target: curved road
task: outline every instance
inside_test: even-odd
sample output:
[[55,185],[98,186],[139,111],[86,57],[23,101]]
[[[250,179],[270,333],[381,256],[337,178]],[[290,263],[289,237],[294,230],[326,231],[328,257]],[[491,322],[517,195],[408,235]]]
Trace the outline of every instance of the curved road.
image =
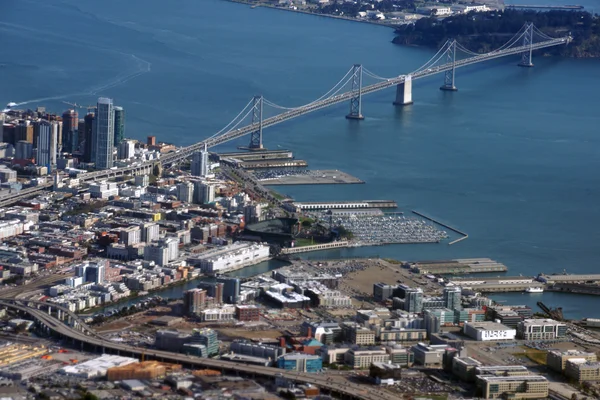
[[279,376],[296,382],[312,384],[353,398],[365,400],[397,400],[397,396],[373,386],[363,386],[351,383],[340,377],[321,374],[315,374],[303,373],[275,368],[236,363],[216,359],[202,358],[182,354],[150,349],[144,349],[110,341],[96,335],[89,336],[64,324],[42,310],[12,303],[5,300],[0,300],[0,305],[27,313],[39,322],[59,334],[77,341],[106,349],[127,353],[140,357],[144,354],[146,358],[150,357],[175,363],[226,370],[243,373],[251,373],[271,377]]

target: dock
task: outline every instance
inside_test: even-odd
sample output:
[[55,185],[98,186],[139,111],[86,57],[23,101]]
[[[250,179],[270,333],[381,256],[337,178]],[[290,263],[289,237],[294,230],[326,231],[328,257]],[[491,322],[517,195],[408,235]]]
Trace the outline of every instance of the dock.
[[[462,259],[435,261],[419,261],[410,263],[413,271],[422,274],[440,275],[459,274],[485,273],[498,272],[505,272],[509,269],[504,265],[488,258],[475,258],[473,259]],[[533,277],[528,279],[533,282]]]
[[219,160],[223,159],[230,158],[242,161],[254,161],[271,160],[275,160],[294,159],[293,154],[291,150],[287,150],[281,149],[282,150],[267,151],[238,152],[220,153],[218,154]]
[[304,168],[308,166],[307,162],[303,160],[296,160],[290,159],[282,160],[278,160],[268,159],[270,160],[252,161],[244,161],[239,164],[240,167],[248,170],[261,169],[267,169],[272,168],[276,169],[287,168]]
[[314,245],[298,247],[286,248],[282,249],[281,253],[286,255],[307,252],[325,250],[337,248],[342,248],[350,246],[348,241],[338,241],[334,242]]
[[[487,293],[516,292],[524,292],[530,288],[537,288],[545,290],[545,285],[537,281],[532,277],[525,277],[519,276],[517,277],[497,277],[475,278],[462,278],[450,279],[449,282],[456,286],[472,290],[476,292]],[[533,295],[538,293],[532,293]]]
[[262,179],[260,181],[264,186],[275,185],[310,185],[333,184],[364,184],[364,181],[344,172],[337,170],[313,170],[306,173],[296,174],[291,174],[272,178]]
[[302,211],[313,210],[326,210],[330,209],[334,210],[361,209],[370,209],[377,208],[375,209],[388,208],[397,208],[397,203],[392,200],[362,200],[358,201],[344,201],[322,202],[294,202],[293,204]]

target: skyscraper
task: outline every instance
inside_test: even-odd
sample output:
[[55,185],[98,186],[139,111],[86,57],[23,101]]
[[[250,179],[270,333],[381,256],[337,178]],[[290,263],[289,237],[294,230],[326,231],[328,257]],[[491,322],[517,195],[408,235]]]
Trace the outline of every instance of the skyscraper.
[[184,292],[184,314],[195,314],[202,310],[205,306],[206,300],[206,290],[196,288]]
[[47,166],[50,170],[50,167],[56,164],[57,150],[57,125],[45,120],[41,120],[37,122],[38,139],[37,142],[37,149],[36,164],[39,166]]
[[198,176],[205,177],[208,173],[208,156],[209,154],[205,143],[204,149],[198,152],[193,153],[191,167],[191,174],[194,176]]
[[78,114],[75,110],[71,109],[66,111],[62,115],[62,119],[63,123],[62,128],[62,143],[63,151],[71,153],[78,149],[79,142],[78,123]]
[[95,152],[94,162],[97,169],[108,169],[113,167],[114,133],[114,116],[113,103],[112,99],[106,98],[99,98],[98,100],[93,133],[93,152]]
[[114,110],[114,147],[118,146],[124,139],[125,123],[125,112],[123,108],[115,105]]
[[18,159],[31,159],[33,155],[33,144],[30,142],[23,140],[21,140],[16,143],[15,149],[15,158]]
[[88,163],[93,162],[94,158],[93,151],[93,128],[95,117],[95,113],[88,113],[84,119],[84,152],[83,156],[84,162]]
[[458,287],[446,287],[443,291],[443,296],[445,307],[451,310],[461,310],[461,289]]
[[194,194],[197,204],[206,204],[210,203],[214,201],[215,193],[215,189],[213,185],[208,184],[198,181],[194,182]]
[[223,302],[231,304],[235,304],[239,301],[240,289],[240,279],[233,277],[219,277],[215,280],[219,283],[224,283],[223,290]]
[[181,201],[189,203],[192,203],[193,201],[194,185],[190,182],[182,182],[177,185],[177,198]]
[[412,313],[418,313],[422,312],[423,306],[423,293],[422,289],[418,288],[411,288],[406,291],[405,301],[404,305],[405,307],[405,311]]

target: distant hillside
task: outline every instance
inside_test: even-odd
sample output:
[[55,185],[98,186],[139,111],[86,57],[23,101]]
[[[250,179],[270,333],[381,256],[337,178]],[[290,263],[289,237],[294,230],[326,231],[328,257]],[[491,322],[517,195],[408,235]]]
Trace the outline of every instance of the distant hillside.
[[567,46],[559,46],[543,50],[545,54],[557,55],[581,58],[600,57],[600,19],[586,12],[557,10],[544,12],[539,12],[527,10],[512,10],[508,9],[503,12],[472,13],[449,17],[440,21],[436,18],[422,18],[413,25],[405,25],[398,28],[393,42],[402,45],[414,45],[438,48],[449,38],[455,38],[463,45],[472,51],[483,53],[496,49],[502,45],[528,21],[533,22],[537,28],[546,34],[553,37],[562,37],[570,33],[573,38],[573,42]]

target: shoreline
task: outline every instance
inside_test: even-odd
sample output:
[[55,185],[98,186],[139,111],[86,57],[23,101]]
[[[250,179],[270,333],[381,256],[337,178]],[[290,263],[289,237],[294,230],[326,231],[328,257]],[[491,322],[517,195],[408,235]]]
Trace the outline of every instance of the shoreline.
[[323,17],[335,19],[368,24],[378,26],[394,29],[397,28],[393,25],[375,22],[354,18],[334,15],[328,14],[319,14],[304,10],[288,8],[284,7],[278,7],[268,4],[258,3],[252,2],[245,0],[224,0],[228,2],[242,4],[250,6],[254,8],[262,7],[271,9],[291,12],[315,16],[318,17]]

